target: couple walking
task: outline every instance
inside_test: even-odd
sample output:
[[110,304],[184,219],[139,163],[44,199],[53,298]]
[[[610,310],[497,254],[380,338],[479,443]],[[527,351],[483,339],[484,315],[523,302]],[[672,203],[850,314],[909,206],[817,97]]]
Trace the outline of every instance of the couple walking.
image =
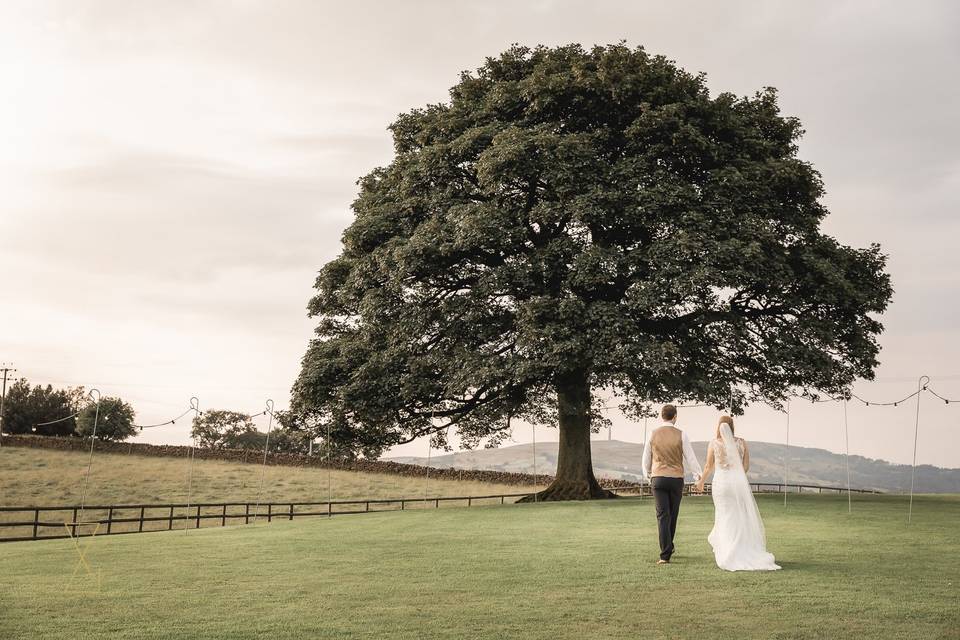
[[715,524],[707,539],[712,546],[718,567],[727,570],[773,570],[781,568],[775,563],[774,556],[766,551],[764,527],[746,475],[749,465],[749,453],[745,440],[734,437],[734,423],[730,416],[721,416],[714,438],[708,445],[706,467],[702,470],[686,434],[676,427],[677,408],[669,404],[663,406],[661,413],[663,424],[650,433],[643,450],[643,472],[650,481],[655,502],[661,553],[657,564],[668,564],[675,552],[674,541],[685,475],[693,474],[697,490],[702,492],[706,476],[715,471],[711,492],[715,509]]

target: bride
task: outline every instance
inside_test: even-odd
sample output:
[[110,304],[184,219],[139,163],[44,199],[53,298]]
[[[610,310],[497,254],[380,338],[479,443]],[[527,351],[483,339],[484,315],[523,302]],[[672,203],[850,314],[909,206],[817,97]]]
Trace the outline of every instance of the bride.
[[712,495],[715,508],[715,524],[707,539],[713,548],[717,565],[722,569],[731,571],[746,570],[773,570],[780,569],[771,553],[766,551],[765,530],[745,472],[749,469],[749,453],[744,439],[734,437],[734,425],[731,416],[721,416],[715,438],[708,445],[706,465],[701,478],[697,484],[697,490],[702,492],[705,480],[712,471],[716,470],[712,485]]

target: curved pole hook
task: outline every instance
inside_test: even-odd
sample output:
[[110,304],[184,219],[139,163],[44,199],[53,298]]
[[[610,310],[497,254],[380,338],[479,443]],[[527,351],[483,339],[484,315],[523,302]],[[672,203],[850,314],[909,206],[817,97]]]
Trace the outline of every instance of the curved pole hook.
[[274,408],[274,401],[271,399],[267,399],[265,404],[266,410],[266,412],[272,416],[273,416]]
[[922,390],[926,390],[931,380],[929,376],[924,375],[919,378],[918,383],[918,389]]
[[198,416],[202,414],[199,408],[199,399],[195,396],[190,398],[190,409],[196,412]]
[[96,393],[96,398],[95,403],[99,403],[101,399],[101,393],[99,389],[93,388],[88,392],[88,395],[92,401],[94,398],[93,394]]

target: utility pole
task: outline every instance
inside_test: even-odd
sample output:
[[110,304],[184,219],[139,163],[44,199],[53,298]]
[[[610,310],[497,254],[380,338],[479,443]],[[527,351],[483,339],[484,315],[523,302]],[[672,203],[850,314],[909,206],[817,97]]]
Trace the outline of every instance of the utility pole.
[[2,363],[0,366],[3,374],[2,391],[0,394],[0,446],[2,446],[3,421],[4,409],[5,393],[8,373],[16,372],[16,369],[8,366],[9,363]]

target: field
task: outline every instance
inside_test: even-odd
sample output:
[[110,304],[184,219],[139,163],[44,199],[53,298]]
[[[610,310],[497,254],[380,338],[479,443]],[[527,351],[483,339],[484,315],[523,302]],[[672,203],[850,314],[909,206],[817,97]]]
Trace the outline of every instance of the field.
[[[266,465],[263,482],[263,501],[325,501],[328,495],[328,479],[333,499],[415,497],[425,495],[465,495],[528,490],[507,485],[467,481],[442,480],[335,470],[330,473],[324,469],[274,466]],[[0,506],[78,504],[89,455],[83,452],[7,447],[0,450]],[[95,454],[86,497],[86,504],[106,504],[152,502],[181,502],[187,499],[188,461],[181,458],[150,457],[116,454]],[[193,462],[192,502],[252,501],[256,500],[262,465],[198,459]]]
[[780,496],[760,497],[770,546],[784,570],[770,573],[728,573],[716,569],[706,539],[714,515],[710,498],[686,498],[683,506],[674,564],[657,567],[653,508],[649,499],[392,512],[235,527],[96,538],[80,542],[99,581],[82,568],[71,578],[79,554],[68,540],[0,544],[0,636],[7,638],[349,638],[372,637],[419,638],[960,638],[960,535],[960,496],[920,496],[915,500],[913,524],[906,523],[906,499],[898,496],[856,496],[849,516],[845,496],[794,495],[785,509]]
[[[256,502],[262,470],[264,474],[261,502],[280,501],[315,502],[326,501],[329,493],[334,500],[483,495],[524,492],[533,488],[471,481],[441,480],[397,475],[276,466],[196,459],[194,463],[190,502]],[[0,506],[54,506],[79,504],[88,455],[82,452],[12,447],[5,447],[0,450]],[[188,465],[186,459],[115,454],[95,454],[85,501],[85,505],[100,505],[186,502]],[[0,538],[31,535],[32,527],[0,528]],[[0,522],[32,519],[32,514],[0,512]],[[61,522],[73,519],[69,512],[47,512],[45,520]],[[114,517],[137,517],[139,509],[115,510]],[[86,511],[83,520],[107,517],[106,510]],[[115,531],[137,529],[136,522],[112,525]],[[167,528],[167,520],[147,523],[144,529]],[[63,529],[41,528],[41,535],[63,534]],[[220,518],[201,520],[203,526],[219,526]],[[218,515],[220,508],[211,507],[201,510],[204,515]],[[407,510],[434,504],[413,502],[406,505]],[[167,510],[154,510],[146,515],[163,516]],[[229,513],[242,514],[242,507],[231,507]],[[176,509],[174,515],[186,515],[186,509]],[[357,507],[342,506],[333,510],[346,510]],[[378,508],[399,508],[399,503]],[[182,528],[187,523],[175,522],[175,527]],[[440,503],[446,507],[459,503]]]

